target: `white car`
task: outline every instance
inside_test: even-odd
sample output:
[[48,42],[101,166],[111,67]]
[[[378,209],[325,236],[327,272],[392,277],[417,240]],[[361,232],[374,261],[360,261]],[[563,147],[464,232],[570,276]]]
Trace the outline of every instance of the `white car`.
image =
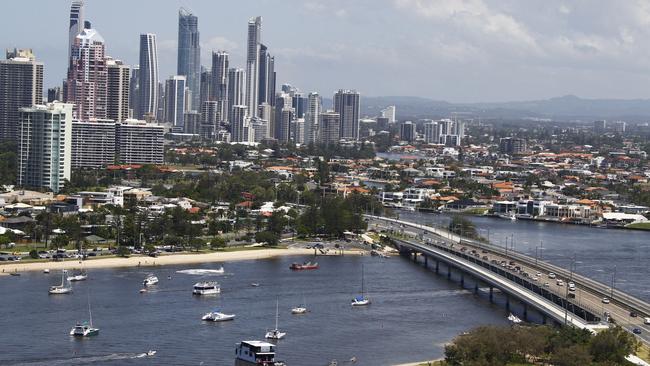
[[543,286],[548,288],[549,286],[550,288],[550,284],[547,282],[546,281],[543,285]]
[[602,298],[602,303],[605,304],[609,304],[610,302],[610,301],[607,297],[603,297],[605,298]]
[[548,274],[548,278],[553,279],[557,278],[556,277],[555,273],[551,272]]
[[556,285],[561,287],[564,286],[564,282],[561,280],[557,280],[556,283]]

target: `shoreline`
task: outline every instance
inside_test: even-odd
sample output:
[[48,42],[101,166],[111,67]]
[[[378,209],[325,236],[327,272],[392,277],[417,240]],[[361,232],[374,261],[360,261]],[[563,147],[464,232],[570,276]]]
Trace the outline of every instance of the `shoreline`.
[[126,258],[118,257],[102,258],[82,261],[72,260],[60,262],[51,261],[26,263],[14,262],[10,264],[0,264],[0,277],[4,276],[8,276],[12,273],[16,273],[42,271],[48,268],[50,271],[78,269],[82,267],[86,269],[95,268],[145,267],[152,267],[156,266],[189,264],[208,263],[249,260],[266,259],[278,257],[308,255],[313,256],[313,250],[309,249],[290,248],[286,249],[265,249],[247,250],[231,252],[219,252],[191,254],[190,253],[165,255],[154,258],[146,256],[133,256]]

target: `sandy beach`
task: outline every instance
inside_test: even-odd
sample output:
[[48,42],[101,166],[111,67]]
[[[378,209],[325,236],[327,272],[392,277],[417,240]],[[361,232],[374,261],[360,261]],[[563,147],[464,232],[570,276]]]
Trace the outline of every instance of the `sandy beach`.
[[140,266],[145,267],[186,264],[219,262],[264,259],[282,256],[303,255],[313,255],[314,251],[310,249],[289,248],[291,249],[266,249],[246,250],[231,252],[221,252],[190,254],[180,254],[162,255],[156,258],[145,256],[134,256],[127,258],[118,257],[102,258],[87,260],[82,262],[75,260],[68,260],[61,262],[35,262],[29,263],[13,262],[0,264],[0,276],[4,275],[8,275],[13,272],[38,271],[42,271],[46,269],[53,271],[65,269],[97,268],[135,267]]

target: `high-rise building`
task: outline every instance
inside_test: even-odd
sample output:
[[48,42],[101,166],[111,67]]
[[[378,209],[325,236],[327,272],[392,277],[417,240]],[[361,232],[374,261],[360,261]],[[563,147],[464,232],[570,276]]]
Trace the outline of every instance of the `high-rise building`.
[[160,125],[138,120],[128,120],[116,124],[116,147],[117,161],[124,164],[163,164],[164,160],[164,151],[163,147],[164,127]]
[[96,120],[84,122],[72,122],[71,153],[71,169],[90,168],[101,168],[114,163],[116,142],[115,138],[116,128],[116,123],[111,120]]
[[339,131],[341,139],[358,140],[359,136],[360,101],[360,95],[357,91],[351,90],[339,90],[334,96],[334,111],[340,115],[340,122],[341,126]]
[[394,106],[388,106],[388,107],[382,110],[381,111],[381,117],[388,118],[388,123],[395,123],[396,121],[396,107]]
[[138,113],[139,109],[139,100],[140,96],[139,85],[139,73],[140,75],[139,65],[135,66],[131,69],[131,73],[129,85],[129,103],[130,109],[129,118],[134,118],[137,113]]
[[265,127],[264,134],[259,141],[263,139],[271,138],[273,133],[271,129],[272,127],[273,111],[273,107],[265,102],[258,105],[258,120],[264,121]]
[[81,0],[76,0],[72,2],[70,11],[69,20],[69,33],[68,56],[68,64],[72,58],[72,50],[75,43],[75,38],[83,31],[84,27],[84,2]]
[[211,73],[213,81],[211,90],[212,94],[212,100],[217,101],[217,106],[219,117],[219,122],[224,122],[228,120],[228,113],[229,109],[228,100],[228,81],[229,59],[229,53],[222,51],[212,52],[212,64]]
[[[51,87],[53,88],[48,88],[47,93],[47,102],[49,103],[62,100],[61,87]],[[41,104],[39,103],[33,103],[36,104]]]
[[191,111],[186,111],[184,114],[184,126],[181,126],[181,128],[176,128],[173,130],[190,134],[199,135],[201,132],[201,116],[199,112],[193,110]]
[[340,137],[339,127],[340,129],[340,114],[333,112],[325,112],[320,114],[319,119],[319,126],[318,141],[323,144],[327,145],[336,144],[339,142]]
[[276,137],[277,140],[281,142],[288,142],[292,139],[293,131],[291,127],[295,117],[295,109],[291,107],[284,107],[281,109],[280,118],[276,122],[279,134]]
[[440,144],[440,127],[437,121],[428,121],[424,123],[424,139],[425,143],[430,144]]
[[33,105],[42,104],[43,86],[43,63],[35,61],[35,58],[31,50],[15,50],[7,52],[7,60],[0,60],[0,141],[5,140],[16,140],[17,134],[21,107],[29,107]]
[[607,124],[606,120],[596,120],[598,121],[594,121],[594,132],[599,133],[605,132],[607,129]]
[[296,118],[304,118],[306,111],[307,113],[308,107],[308,99],[304,94],[297,92],[292,95],[292,106],[295,110],[295,114]]
[[130,74],[130,67],[124,64],[119,60],[108,59],[106,62],[107,66],[108,75],[107,106],[107,118],[119,122],[123,121],[129,118]]
[[200,103],[198,107],[194,108],[195,110],[200,111],[204,101],[212,100],[212,80],[211,71],[207,70],[202,70],[200,74]]
[[626,132],[626,122],[624,121],[615,121],[614,124],[614,131],[621,134]]
[[308,95],[308,103],[307,110],[305,114],[304,133],[304,143],[307,144],[316,142],[317,137],[319,117],[321,113],[322,101],[320,96],[317,92],[313,92]]
[[231,114],[234,106],[244,105],[245,101],[245,82],[246,78],[245,71],[239,68],[230,68],[228,74],[228,116],[227,120],[232,122]]
[[186,85],[186,77],[181,75],[175,75],[166,80],[165,87],[165,109],[164,118],[165,122],[171,123],[173,127],[183,128],[184,124],[184,116],[186,109],[186,99],[185,95]]
[[508,137],[499,139],[499,149],[502,154],[515,155],[524,153],[526,150],[526,140],[521,138]]
[[210,139],[214,137],[214,133],[218,130],[220,117],[219,116],[219,106],[218,102],[213,100],[209,100],[202,103],[200,118],[201,130],[206,131],[210,125],[210,136],[205,136],[207,134],[201,133],[203,138]]
[[105,41],[95,29],[89,28],[83,30],[75,39],[72,49],[72,53],[66,86],[66,102],[75,104],[74,113],[78,120],[103,119],[107,118],[107,112],[108,72],[106,64]]
[[57,193],[64,185],[64,180],[69,180],[71,176],[71,146],[73,105],[59,102],[45,105],[37,105],[20,109],[20,114],[18,132],[19,149],[18,154],[18,185],[24,187],[38,187],[47,188]]
[[268,134],[268,121],[265,120],[258,117],[251,120],[250,123],[250,129],[252,129],[252,139],[251,141],[255,142],[259,142],[267,138]]
[[231,138],[232,142],[249,142],[248,135],[249,123],[247,115],[247,106],[243,105],[234,105],[231,112],[231,118],[230,122],[231,126]]
[[377,117],[376,119],[377,125],[377,129],[380,131],[387,131],[389,128],[389,118],[387,117]]
[[274,65],[275,60],[273,56],[271,56],[266,45],[261,44],[260,46],[259,65],[258,104],[267,103],[270,105],[274,102],[275,92],[276,75]]
[[198,25],[198,17],[185,8],[179,8],[178,38],[178,49],[177,74],[186,76],[188,89],[191,91],[191,100],[188,100],[189,109],[196,110],[200,109],[200,75],[201,71],[200,58],[200,49]]
[[282,125],[283,115],[283,110],[286,108],[292,108],[292,100],[291,95],[284,92],[280,92],[275,95],[274,111],[272,120],[270,126],[272,133],[272,137],[280,141],[287,141],[281,139],[282,135],[286,137],[283,130],[285,126]]
[[248,108],[248,114],[251,118],[257,116],[257,108],[259,101],[259,77],[260,59],[262,18],[258,16],[249,20],[248,25],[247,51],[246,66],[246,70],[245,103]]
[[416,129],[416,125],[411,121],[406,121],[400,125],[400,138],[402,141],[411,142],[415,141]]
[[138,85],[139,92],[138,111],[136,114],[137,118],[142,119],[146,117],[152,118],[156,117],[158,111],[159,85],[159,79],[158,58],[156,36],[157,35],[150,33],[140,35],[140,45]]

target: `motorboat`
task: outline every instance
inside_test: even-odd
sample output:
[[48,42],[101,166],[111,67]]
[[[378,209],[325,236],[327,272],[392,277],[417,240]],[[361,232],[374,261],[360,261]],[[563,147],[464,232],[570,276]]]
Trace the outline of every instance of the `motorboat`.
[[508,320],[515,324],[518,324],[522,322],[522,320],[513,314],[511,312],[508,317]]
[[74,282],[77,281],[83,281],[87,279],[88,277],[87,273],[84,271],[81,272],[76,274],[75,274],[72,276],[68,277],[68,281]]
[[67,270],[63,270],[62,273],[61,285],[55,286],[51,286],[49,289],[49,294],[67,294],[72,292],[72,288],[69,285],[68,281],[66,280]]
[[212,295],[220,293],[220,286],[218,282],[212,281],[205,281],[194,284],[193,289],[193,295]]
[[297,263],[293,263],[290,267],[291,270],[314,270],[319,268],[319,267],[318,263],[305,262],[302,264]]
[[48,269],[44,269],[43,272],[45,274],[49,274],[50,272],[50,270]]
[[149,286],[156,285],[159,281],[157,277],[153,275],[149,275],[144,279],[143,284],[145,286]]
[[275,327],[273,330],[267,331],[267,332],[265,336],[268,340],[269,339],[279,340],[286,336],[286,332],[282,332],[278,329],[279,315],[279,300],[276,300],[276,312]]
[[308,310],[306,307],[302,306],[300,306],[292,308],[291,313],[294,314],[298,315],[299,314],[304,314],[308,312]]
[[202,320],[207,321],[220,322],[225,321],[234,320],[236,316],[235,314],[226,314],[219,311],[215,309],[215,310],[212,311],[205,314],[202,318]]

